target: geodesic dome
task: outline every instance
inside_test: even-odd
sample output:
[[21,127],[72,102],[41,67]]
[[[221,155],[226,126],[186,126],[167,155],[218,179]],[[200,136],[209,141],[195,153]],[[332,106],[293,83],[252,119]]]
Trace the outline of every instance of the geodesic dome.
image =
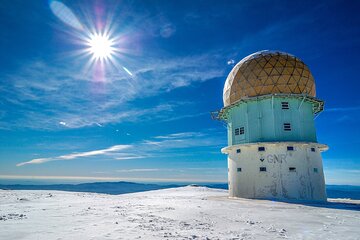
[[316,93],[314,79],[308,67],[298,58],[290,54],[276,51],[261,51],[250,55],[241,60],[232,70],[229,74],[224,85],[223,96],[224,107],[228,106],[243,98],[272,94],[303,94],[315,97]]

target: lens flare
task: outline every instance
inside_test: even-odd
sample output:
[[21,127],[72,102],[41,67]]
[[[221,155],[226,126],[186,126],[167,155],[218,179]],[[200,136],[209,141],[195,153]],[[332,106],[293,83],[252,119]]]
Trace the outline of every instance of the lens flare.
[[75,15],[72,10],[67,7],[67,6],[60,2],[58,1],[52,0],[48,3],[50,4],[50,8],[54,14],[56,16],[62,21],[66,24],[78,30],[82,30],[84,29],[78,18]]
[[122,66],[123,70],[131,76],[133,76],[133,75],[126,67]]

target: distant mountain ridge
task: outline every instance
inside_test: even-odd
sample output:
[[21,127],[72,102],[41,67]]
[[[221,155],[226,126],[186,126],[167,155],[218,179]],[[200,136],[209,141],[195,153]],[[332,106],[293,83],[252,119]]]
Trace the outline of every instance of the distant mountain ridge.
[[[131,182],[121,181],[119,182],[95,182],[91,183],[69,184],[58,184],[40,185],[6,184],[0,184],[0,189],[7,190],[57,190],[61,191],[82,192],[102,193],[115,195],[116,194],[122,194],[140,192],[146,191],[157,190],[169,188],[173,188],[185,186],[187,184],[166,184],[168,185],[152,184],[137,183]],[[338,185],[326,185],[326,189],[328,198],[347,198],[356,200],[360,200],[360,186]],[[218,184],[197,184],[197,186],[203,186],[211,188],[228,189],[228,185],[226,183],[222,184],[220,183]]]
[[122,182],[95,182],[91,183],[69,184],[61,184],[39,185],[30,185],[14,184],[4,185],[0,184],[0,189],[7,190],[55,190],[77,192],[91,192],[95,193],[118,194],[133,193],[138,192],[156,190],[177,187],[184,185],[176,185],[172,184],[166,185],[150,184],[146,184],[130,182],[120,181]]

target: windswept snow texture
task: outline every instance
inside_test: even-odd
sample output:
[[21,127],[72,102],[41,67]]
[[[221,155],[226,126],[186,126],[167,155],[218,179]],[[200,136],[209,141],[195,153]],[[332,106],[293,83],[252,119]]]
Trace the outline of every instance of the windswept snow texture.
[[313,205],[277,202],[264,200],[232,199],[227,199],[227,191],[202,187],[187,187],[177,188],[120,195],[111,195],[92,193],[81,193],[54,191],[0,190],[0,239],[74,239],[78,240],[103,239],[286,239],[360,239],[360,201],[337,199],[326,205]]

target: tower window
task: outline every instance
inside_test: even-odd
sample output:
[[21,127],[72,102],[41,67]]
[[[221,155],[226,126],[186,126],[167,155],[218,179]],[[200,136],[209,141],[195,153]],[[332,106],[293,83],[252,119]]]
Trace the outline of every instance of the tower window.
[[245,134],[244,133],[244,127],[241,127],[239,128],[240,134],[241,135]]
[[236,136],[241,135],[245,134],[244,133],[244,127],[239,127],[241,128],[235,128],[235,134]]
[[315,168],[313,169],[314,173],[318,173],[318,168]]
[[236,153],[241,153],[241,149],[236,149]]
[[315,152],[315,148],[313,146],[311,149],[312,152]]
[[292,146],[287,146],[287,151],[294,151],[294,147]]
[[294,167],[289,167],[289,172],[296,172],[296,168]]
[[284,123],[283,125],[284,131],[291,131],[291,124],[289,123]]
[[237,168],[237,172],[241,172],[243,170],[241,168]]
[[265,147],[258,147],[258,151],[265,151]]
[[289,103],[287,102],[281,102],[282,108],[283,109],[289,109]]
[[266,172],[266,167],[260,167],[260,172]]

